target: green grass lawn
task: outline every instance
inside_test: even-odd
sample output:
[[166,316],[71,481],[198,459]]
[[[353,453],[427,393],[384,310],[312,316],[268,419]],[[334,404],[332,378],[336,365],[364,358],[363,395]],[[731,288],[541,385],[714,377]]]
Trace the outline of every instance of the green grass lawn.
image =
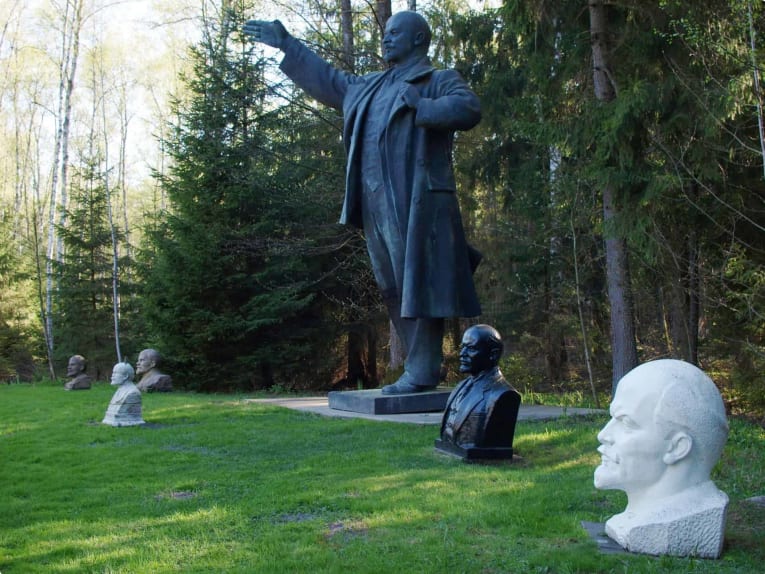
[[245,397],[178,393],[143,396],[145,427],[113,428],[100,424],[114,389],[101,382],[90,391],[66,392],[54,385],[0,385],[0,573],[23,573],[308,572],[369,573],[682,572],[763,572],[765,561],[765,511],[743,500],[765,492],[765,431],[757,426],[733,420],[729,443],[713,478],[731,499],[724,555],[718,561],[601,554],[580,525],[581,520],[601,522],[624,508],[624,493],[597,491],[591,481],[598,462],[596,435],[607,417],[572,417],[552,422],[519,422],[514,446],[522,462],[490,466],[470,465],[433,451],[436,427],[326,417],[246,402]]

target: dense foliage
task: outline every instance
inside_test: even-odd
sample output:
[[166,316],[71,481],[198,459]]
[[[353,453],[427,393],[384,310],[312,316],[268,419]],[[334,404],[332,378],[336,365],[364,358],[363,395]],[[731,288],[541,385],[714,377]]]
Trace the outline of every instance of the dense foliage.
[[[609,390],[615,362],[612,281],[607,271],[608,241],[625,245],[625,293],[639,361],[670,355],[697,363],[716,377],[732,408],[761,413],[765,407],[765,345],[763,231],[765,124],[759,75],[763,53],[758,34],[765,23],[763,3],[744,0],[625,2],[519,0],[474,12],[445,0],[420,5],[434,29],[432,57],[436,65],[457,68],[482,97],[483,121],[476,129],[458,135],[455,157],[463,214],[470,239],[486,256],[476,276],[485,313],[478,320],[494,324],[509,343],[503,367],[519,385],[540,389]],[[136,321],[125,324],[128,357],[145,347],[156,346],[179,372],[179,386],[208,390],[280,386],[324,388],[340,379],[351,386],[376,384],[388,340],[387,325],[370,278],[362,237],[335,224],[342,199],[344,158],[338,114],[311,101],[287,82],[263,50],[240,37],[241,22],[258,12],[249,2],[209,3],[199,21],[203,38],[191,49],[191,61],[162,140],[170,165],[156,171],[163,199],[145,215],[137,294],[122,299],[136,311]],[[305,26],[292,30],[337,65],[359,73],[379,68],[380,27],[369,4],[353,3],[352,19],[333,2],[312,0],[287,7]],[[9,323],[8,305],[0,305],[0,332],[3,376],[13,375],[9,332],[34,353],[42,336],[29,333],[41,290],[27,282],[37,269],[37,283],[42,285],[40,233],[21,232],[20,218],[3,204],[3,235],[26,240],[19,249],[0,248],[3,300],[26,289],[24,322]],[[80,344],[66,334],[88,329],[71,322],[81,314],[70,279],[78,274],[72,243],[62,261],[54,335],[59,360]],[[607,79],[613,98],[596,97],[596,73]],[[604,28],[593,38],[592,7],[602,8]],[[88,207],[72,188],[71,214]],[[105,349],[89,351],[111,353],[109,336],[97,334]],[[454,323],[447,353],[464,324]],[[27,228],[39,225],[39,215],[29,211]],[[595,44],[604,49],[605,59],[594,57]],[[99,321],[107,325],[105,298]],[[342,41],[352,28],[354,43]]]
[[147,237],[143,298],[148,342],[165,354],[184,375],[178,379],[179,386],[203,390],[248,389],[279,385],[290,388],[330,384],[344,357],[335,350],[342,321],[335,321],[338,303],[330,297],[350,288],[338,285],[338,280],[353,281],[346,270],[356,237],[333,223],[341,196],[341,163],[332,159],[340,150],[337,140],[322,153],[310,146],[310,154],[320,156],[312,165],[301,162],[301,149],[317,141],[306,140],[315,120],[276,109],[267,97],[262,62],[252,57],[252,47],[239,35],[245,12],[231,9],[207,20],[202,42],[192,50],[193,72],[187,80],[189,98],[175,103],[176,124],[166,146],[173,162],[168,174],[159,176],[170,203],[166,211],[159,213]]

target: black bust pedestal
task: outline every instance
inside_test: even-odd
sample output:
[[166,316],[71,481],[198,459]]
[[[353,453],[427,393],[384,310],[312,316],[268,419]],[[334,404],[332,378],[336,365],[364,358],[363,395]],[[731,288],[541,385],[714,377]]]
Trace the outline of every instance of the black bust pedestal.
[[439,439],[435,439],[435,449],[446,454],[458,457],[467,462],[498,461],[505,460],[512,461],[513,457],[513,447],[464,447]]

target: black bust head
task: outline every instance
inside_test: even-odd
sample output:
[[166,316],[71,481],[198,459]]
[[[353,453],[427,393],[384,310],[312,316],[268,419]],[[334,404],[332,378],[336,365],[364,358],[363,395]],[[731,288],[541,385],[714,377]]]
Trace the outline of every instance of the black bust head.
[[469,327],[463,335],[460,353],[460,372],[469,373],[474,376],[497,366],[503,351],[503,345],[501,337],[498,331],[489,325],[482,324]]

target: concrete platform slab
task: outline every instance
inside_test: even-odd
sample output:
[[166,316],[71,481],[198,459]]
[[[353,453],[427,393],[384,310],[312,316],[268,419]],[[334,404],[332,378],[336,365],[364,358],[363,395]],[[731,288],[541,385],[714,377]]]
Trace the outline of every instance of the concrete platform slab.
[[[312,397],[294,398],[283,398],[247,399],[247,402],[266,404],[332,417],[347,418],[361,418],[369,420],[427,425],[440,425],[442,417],[442,412],[407,413],[401,414],[372,414],[332,409],[329,406],[327,397]],[[569,408],[522,404],[519,411],[518,420],[548,420],[562,417],[600,413],[600,415],[607,412],[604,410],[579,408]]]
[[384,395],[380,389],[345,391],[328,392],[328,404],[331,409],[378,415],[435,412],[443,411],[452,389],[438,389],[417,393],[394,395]]

